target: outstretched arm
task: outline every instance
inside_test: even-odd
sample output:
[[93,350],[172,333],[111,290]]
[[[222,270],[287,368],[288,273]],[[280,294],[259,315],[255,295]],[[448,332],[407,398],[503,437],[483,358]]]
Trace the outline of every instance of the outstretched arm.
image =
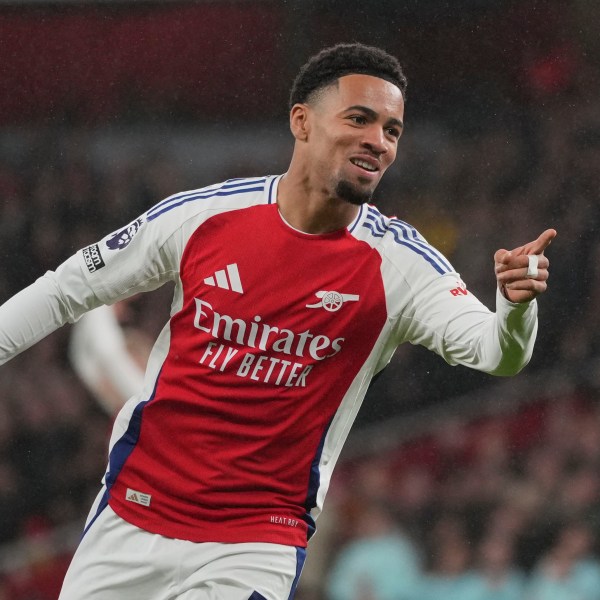
[[[153,290],[174,277],[183,244],[180,239],[169,246],[172,235],[178,224],[177,219],[161,221],[159,227],[141,217],[131,225],[78,252],[58,267],[54,273],[50,271],[2,305],[0,309],[0,365],[66,323],[74,323],[86,312],[103,304],[111,304],[140,292]],[[126,243],[119,245],[114,242],[115,236],[121,239],[124,231],[129,232]]]
[[101,304],[83,277],[78,277],[79,267],[75,259],[71,258],[54,272],[48,272],[33,283],[0,306],[0,365],[31,346],[66,323],[73,322],[84,312]]
[[420,344],[438,353],[450,364],[459,364],[497,375],[512,375],[520,371],[530,360],[537,332],[537,303],[532,300],[546,290],[549,260],[542,253],[556,235],[556,230],[549,229],[533,242],[511,250],[498,250],[494,256],[498,290],[496,297],[496,312],[492,313],[469,292],[456,274],[451,273],[431,280],[417,292],[413,303],[414,311],[404,323],[409,323],[404,339]]

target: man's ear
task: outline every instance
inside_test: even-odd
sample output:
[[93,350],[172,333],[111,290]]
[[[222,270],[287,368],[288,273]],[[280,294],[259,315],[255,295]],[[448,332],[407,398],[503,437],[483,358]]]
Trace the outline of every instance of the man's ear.
[[297,141],[306,141],[310,130],[310,118],[309,120],[310,108],[305,104],[296,103],[291,109],[290,114],[290,129]]

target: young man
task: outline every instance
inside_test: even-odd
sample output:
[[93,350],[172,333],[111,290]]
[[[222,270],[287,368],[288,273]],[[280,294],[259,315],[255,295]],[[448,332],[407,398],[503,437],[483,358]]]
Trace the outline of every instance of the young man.
[[307,540],[314,531],[335,462],[373,376],[384,368],[398,345],[407,341],[427,346],[451,364],[463,364],[496,375],[516,374],[530,359],[537,326],[535,297],[546,289],[548,260],[542,253],[556,233],[549,229],[533,242],[510,252],[500,249],[495,256],[498,289],[496,313],[492,313],[470,294],[448,261],[403,220],[387,218],[367,203],[386,169],[394,161],[403,126],[405,78],[396,59],[378,49],[355,44],[327,48],[304,65],[292,88],[290,122],[296,148],[285,175],[235,180],[168,197],[123,229],[84,249],[0,308],[0,360],[4,362],[65,322],[73,322],[86,311],[174,281],[175,289],[170,321],[159,336],[149,360],[143,391],[128,402],[115,423],[105,484],[92,511],[63,588],[61,600],[171,599],[278,600],[292,599],[302,567]]

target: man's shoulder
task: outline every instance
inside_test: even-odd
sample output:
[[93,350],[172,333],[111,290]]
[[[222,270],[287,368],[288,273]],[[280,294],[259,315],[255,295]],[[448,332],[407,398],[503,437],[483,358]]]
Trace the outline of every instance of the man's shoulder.
[[428,244],[426,240],[414,226],[402,220],[395,216],[388,216],[382,213],[379,209],[372,205],[363,205],[357,224],[356,232],[361,234],[372,240],[380,240],[388,242],[394,245],[405,246],[406,242]]
[[146,218],[149,222],[166,216],[184,218],[205,210],[214,210],[219,208],[230,209],[269,201],[270,188],[275,180],[275,176],[263,176],[246,178],[230,179],[204,187],[176,193],[158,203],[147,211]]
[[355,235],[379,250],[388,260],[402,267],[403,272],[413,265],[426,271],[432,270],[441,275],[455,271],[446,257],[427,241],[423,235],[412,225],[394,216],[387,216],[383,214],[375,207],[371,205],[364,205]]

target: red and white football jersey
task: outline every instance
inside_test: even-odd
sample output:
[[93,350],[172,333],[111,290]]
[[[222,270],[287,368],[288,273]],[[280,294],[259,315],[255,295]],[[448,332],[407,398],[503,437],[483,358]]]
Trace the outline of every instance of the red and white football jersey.
[[410,226],[365,204],[349,228],[324,235],[309,235],[294,229],[281,218],[276,201],[278,176],[236,180],[171,196],[123,229],[86,248],[44,278],[53,284],[60,307],[50,310],[58,325],[101,303],[111,303],[170,281],[176,284],[170,319],[156,342],[149,361],[143,391],[126,404],[117,419],[112,437],[105,496],[98,510],[108,503],[123,519],[151,532],[192,541],[235,542],[270,542],[304,547],[313,530],[337,459],[373,376],[385,367],[397,346],[405,341],[426,346],[452,364],[463,364],[494,374],[514,373],[530,360],[537,324],[535,302],[515,306],[498,294],[496,313],[489,312],[467,289],[449,263]]

